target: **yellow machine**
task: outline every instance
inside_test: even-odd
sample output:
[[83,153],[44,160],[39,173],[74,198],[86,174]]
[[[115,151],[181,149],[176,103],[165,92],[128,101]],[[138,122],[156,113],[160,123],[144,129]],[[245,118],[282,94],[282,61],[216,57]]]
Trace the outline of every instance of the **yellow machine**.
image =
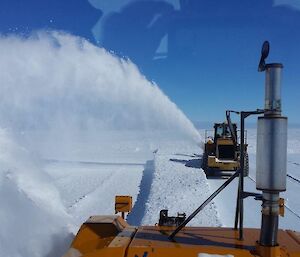
[[173,241],[168,238],[175,228],[171,226],[148,226],[136,227],[128,225],[120,216],[96,216],[91,218],[83,224],[79,231],[68,252],[64,257],[168,257],[208,257],[212,255],[220,257],[251,257],[255,256],[270,257],[300,257],[300,234],[289,230],[285,231],[281,230],[278,233],[278,246],[272,247],[268,247],[260,246],[257,242],[260,233],[260,229],[244,229],[244,240],[239,240],[238,231],[231,228],[216,228],[194,227],[187,227],[178,233]]
[[[207,176],[226,175],[230,174],[240,168],[240,144],[236,143],[237,129],[237,125],[232,123],[232,128],[234,135],[230,132],[229,124],[224,122],[225,123],[214,123],[214,133],[213,137],[208,136],[208,131],[205,131],[205,142],[201,168],[203,169]],[[244,144],[244,176],[249,176],[249,163],[247,149],[247,144]]]
[[[176,217],[168,217],[168,210],[160,210],[158,224],[151,226],[143,226],[137,227],[129,225],[122,217],[116,215],[108,216],[98,216],[90,217],[81,227],[65,257],[300,257],[300,233],[290,230],[280,230],[278,224],[279,215],[284,215],[284,203],[279,194],[286,190],[286,165],[287,143],[287,118],[281,115],[280,77],[283,64],[275,63],[266,65],[264,61],[268,54],[269,42],[264,42],[261,60],[259,66],[260,71],[266,71],[266,86],[265,109],[248,112],[237,112],[241,117],[241,139],[244,134],[244,120],[250,115],[257,115],[262,114],[258,119],[257,139],[256,178],[256,187],[262,194],[244,191],[244,182],[243,165],[229,178],[204,202],[191,215],[180,214]],[[204,208],[226,187],[236,178],[239,178],[234,228],[210,227],[185,227],[189,222]],[[243,227],[244,207],[244,200],[248,197],[253,197],[257,200],[262,202],[261,217],[261,227],[256,229]],[[127,196],[116,197],[115,209],[117,213],[131,212],[132,198]],[[217,147],[222,145],[233,146],[229,139],[221,138],[216,143]],[[241,153],[240,162],[244,163],[245,156]],[[223,134],[226,124],[221,124]],[[243,150],[244,141],[240,143]]]

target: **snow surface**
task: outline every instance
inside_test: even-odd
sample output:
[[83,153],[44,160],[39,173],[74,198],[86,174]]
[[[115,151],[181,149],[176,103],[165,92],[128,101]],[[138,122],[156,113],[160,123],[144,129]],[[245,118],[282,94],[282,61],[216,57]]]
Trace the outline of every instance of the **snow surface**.
[[[201,160],[191,153],[200,151],[195,145],[188,145],[187,142],[173,142],[171,147],[167,149],[159,149],[156,153],[153,161],[147,163],[147,167],[145,177],[150,186],[146,187],[148,192],[143,195],[142,208],[139,206],[133,211],[129,218],[129,222],[131,221],[138,225],[141,224],[153,224],[158,223],[159,211],[163,209],[168,209],[171,216],[176,216],[178,212],[181,213],[185,212],[188,216],[210,195],[210,189],[204,173],[199,170]],[[215,205],[212,203],[206,208],[188,225],[217,226],[221,225]],[[135,213],[136,209],[143,214]],[[178,147],[178,151],[174,150]],[[140,189],[145,191],[145,188]]]

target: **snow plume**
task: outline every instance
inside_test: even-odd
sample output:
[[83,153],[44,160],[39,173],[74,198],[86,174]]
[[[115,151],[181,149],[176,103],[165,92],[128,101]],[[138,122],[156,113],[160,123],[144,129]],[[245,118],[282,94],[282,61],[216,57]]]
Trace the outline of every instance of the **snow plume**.
[[[68,152],[89,150],[87,160],[95,150],[87,149],[90,144],[83,141],[93,142],[96,148],[103,148],[108,154],[116,152],[115,148],[123,153],[122,146],[112,147],[111,153],[105,148],[112,145],[107,136],[119,141],[120,137],[126,138],[126,131],[133,129],[151,134],[158,132],[166,136],[187,139],[199,143],[200,139],[197,131],[189,120],[162,92],[157,85],[146,80],[134,64],[127,60],[121,59],[106,51],[91,44],[83,39],[60,32],[40,32],[27,38],[14,35],[0,37],[0,183],[0,250],[1,256],[20,257],[45,257],[60,256],[70,242],[70,231],[75,232],[78,228],[71,227],[75,224],[66,211],[52,177],[42,170],[45,163],[41,161],[39,154],[43,157],[49,158],[41,148],[47,149],[51,157],[56,154],[56,158],[64,159],[61,153]],[[101,155],[96,153],[94,158],[98,160]],[[105,140],[97,140],[100,134]]]
[[58,192],[53,185],[51,180],[46,174],[42,172],[38,161],[33,159],[25,149],[17,145],[6,131],[0,129],[0,200],[1,204],[0,213],[0,250],[1,256],[20,257],[37,257],[60,256],[69,244],[71,239],[68,226],[70,219],[66,213],[63,206]]
[[168,130],[183,136],[199,142],[200,138],[198,133],[192,124],[177,106],[164,95],[157,85],[146,80],[135,65],[128,60],[121,59],[101,48],[96,47],[84,39],[60,32],[40,32],[28,38],[23,38],[16,36],[1,37],[0,42],[0,82],[0,123],[5,127],[24,130],[29,129],[55,129],[61,131],[79,130],[92,128],[98,130],[120,130],[133,129],[146,131],[161,130]]

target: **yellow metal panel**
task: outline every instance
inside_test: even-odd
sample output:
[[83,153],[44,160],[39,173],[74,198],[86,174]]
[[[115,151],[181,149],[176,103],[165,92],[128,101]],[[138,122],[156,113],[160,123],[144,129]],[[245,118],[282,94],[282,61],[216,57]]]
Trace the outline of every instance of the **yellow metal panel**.
[[116,196],[115,199],[115,213],[121,212],[125,213],[126,212],[130,212],[132,209],[132,197],[130,196]]
[[[166,227],[140,227],[137,232],[128,249],[128,253],[127,257],[143,256],[147,253],[147,257],[163,257],[167,256],[178,257],[197,257],[201,253],[224,255],[229,255],[245,257],[259,256],[256,246],[256,242],[259,238],[260,230],[256,229],[244,229],[244,240],[242,241],[238,240],[238,232],[230,228],[208,228],[186,227],[183,231],[179,232],[175,238],[175,241],[170,241],[167,236],[172,232],[174,228]],[[281,257],[287,257],[287,253],[291,256],[300,256],[300,245],[288,235],[286,231],[280,230],[278,234],[278,240],[281,248],[272,248],[264,249],[264,252],[280,254]],[[268,257],[277,257],[275,254]]]
[[[168,237],[174,229],[174,227],[158,226],[145,226],[137,228],[129,226],[124,220],[117,216],[105,216],[90,219],[91,223],[85,223],[78,233],[69,251],[64,257],[146,257],[197,257],[202,253],[220,255],[232,255],[236,257],[300,257],[300,235],[298,232],[278,230],[278,239],[279,247],[265,247],[257,246],[257,241],[260,235],[260,229],[244,229],[244,240],[238,240],[238,231],[230,228],[222,228],[186,227],[177,234],[174,241],[170,241]],[[101,222],[110,222],[109,224],[115,227],[115,229],[106,226],[108,223],[97,223],[97,221]]]
[[217,141],[217,145],[233,145],[234,144],[232,139],[220,138],[218,138]]
[[264,257],[282,257],[287,255],[282,255],[282,252],[280,246],[270,247],[262,246],[258,244],[257,245],[256,250],[259,255],[259,256]]
[[285,211],[285,206],[284,202],[285,204],[284,198],[280,198],[279,201],[279,215],[283,217],[284,217]]
[[208,166],[209,168],[213,168],[222,170],[226,171],[227,170],[236,170],[239,166],[239,162],[235,161],[232,161],[220,160],[214,156],[208,156]]
[[[130,227],[121,217],[114,215],[110,216],[98,216],[92,217],[86,222],[82,225],[74,240],[71,245],[73,253],[76,250],[82,254],[83,257],[97,250],[101,250],[106,248],[110,246],[112,248],[118,248],[118,251],[125,252],[130,240],[129,240],[133,234],[134,228]],[[125,232],[127,228],[130,229],[126,232]],[[71,254],[66,256],[72,256]]]

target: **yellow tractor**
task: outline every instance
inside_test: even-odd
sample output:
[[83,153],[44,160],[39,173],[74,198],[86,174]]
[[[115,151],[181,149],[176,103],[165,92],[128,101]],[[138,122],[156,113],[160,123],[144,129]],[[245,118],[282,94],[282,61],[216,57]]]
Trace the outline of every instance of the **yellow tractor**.
[[[180,214],[176,217],[169,217],[167,209],[160,211],[158,224],[150,226],[131,226],[123,218],[125,212],[130,212],[132,202],[131,197],[125,196],[116,197],[115,210],[122,213],[122,217],[117,215],[105,216],[94,216],[87,220],[82,226],[64,257],[214,257],[300,257],[300,232],[279,229],[278,223],[279,217],[284,215],[284,200],[278,195],[286,189],[287,117],[281,116],[280,79],[282,65],[278,63],[269,64],[265,65],[264,60],[268,54],[269,43],[265,42],[263,46],[262,55],[259,67],[260,71],[266,70],[266,100],[264,109],[250,112],[238,112],[241,116],[241,125],[247,116],[263,114],[258,118],[257,137],[256,182],[256,189],[262,193],[244,191],[244,177],[240,168],[238,169],[238,154],[230,138],[226,138],[226,124],[219,124],[214,127],[217,133],[215,139],[215,156],[228,158],[230,152],[230,159],[234,154],[235,167],[232,163],[232,169],[237,169],[235,173],[229,178],[205,201],[191,215]],[[185,227],[189,222],[204,208],[226,187],[237,178],[239,178],[234,227]],[[252,197],[261,202],[261,228],[243,228],[244,212],[244,200],[248,197]],[[245,133],[241,126],[241,135]],[[226,154],[222,149],[225,145]],[[228,145],[232,150],[227,150]],[[244,159],[243,153],[240,160]]]
[[[208,130],[205,131],[205,142],[204,149],[201,166],[207,176],[230,175],[240,167],[240,144],[237,143],[237,126],[234,122],[232,125],[232,134],[228,123],[224,122],[225,123],[215,123],[213,136],[210,136]],[[244,176],[249,176],[249,162],[247,150],[247,144],[244,144]]]

